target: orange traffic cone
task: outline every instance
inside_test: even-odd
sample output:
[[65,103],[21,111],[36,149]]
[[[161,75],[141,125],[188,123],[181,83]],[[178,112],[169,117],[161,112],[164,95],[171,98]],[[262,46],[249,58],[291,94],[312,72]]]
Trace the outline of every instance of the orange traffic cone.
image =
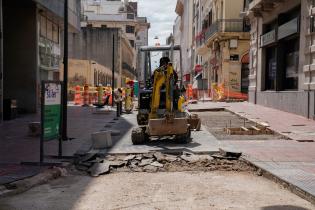
[[80,86],[76,86],[75,88],[75,92],[74,103],[76,105],[81,105],[82,103],[81,90]]
[[89,99],[89,86],[87,85],[84,86],[83,99],[83,105],[81,106],[89,106],[90,105],[89,102],[90,102]]

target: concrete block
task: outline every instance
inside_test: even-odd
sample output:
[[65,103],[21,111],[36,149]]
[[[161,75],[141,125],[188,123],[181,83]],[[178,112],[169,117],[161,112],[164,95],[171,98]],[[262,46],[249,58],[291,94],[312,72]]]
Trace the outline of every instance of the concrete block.
[[92,133],[91,137],[92,139],[92,148],[95,149],[103,149],[112,147],[112,143],[111,132],[109,131],[104,131],[100,132]]

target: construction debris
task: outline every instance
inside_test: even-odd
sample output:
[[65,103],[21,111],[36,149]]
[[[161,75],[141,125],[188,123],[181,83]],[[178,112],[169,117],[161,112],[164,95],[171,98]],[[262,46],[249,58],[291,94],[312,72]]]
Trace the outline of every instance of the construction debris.
[[113,172],[149,172],[149,173],[169,171],[181,171],[202,170],[206,171],[213,170],[249,170],[246,164],[238,160],[242,153],[220,149],[220,153],[213,155],[208,154],[199,155],[187,152],[177,155],[164,154],[160,152],[132,155],[109,155],[105,157],[102,157],[96,154],[88,154],[79,156],[75,162],[75,169],[89,173],[92,177],[96,177]]

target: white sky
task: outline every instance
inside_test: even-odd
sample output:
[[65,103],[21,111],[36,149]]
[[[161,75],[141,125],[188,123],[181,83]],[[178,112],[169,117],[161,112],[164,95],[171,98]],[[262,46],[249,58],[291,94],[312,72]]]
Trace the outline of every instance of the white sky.
[[155,43],[154,37],[157,36],[159,37],[161,44],[165,44],[166,37],[167,37],[172,33],[173,27],[174,22],[176,17],[177,16],[175,12],[176,0],[138,0],[138,16],[142,16],[147,17],[150,23],[151,23],[151,27],[149,31],[149,44],[151,45]]
[[[166,43],[166,38],[172,33],[173,29],[173,25],[177,15],[175,12],[175,9],[177,0],[138,0],[138,16],[147,17],[151,25],[149,32],[149,45],[154,45],[157,41],[153,39],[157,35],[162,46]],[[152,66],[156,66],[156,62],[160,56],[155,56],[152,59]]]

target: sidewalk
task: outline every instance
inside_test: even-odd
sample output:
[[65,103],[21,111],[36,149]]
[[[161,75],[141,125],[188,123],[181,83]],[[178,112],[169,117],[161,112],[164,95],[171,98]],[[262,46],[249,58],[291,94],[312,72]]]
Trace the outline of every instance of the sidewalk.
[[251,140],[247,141],[227,141],[221,142],[222,147],[236,149],[243,152],[245,158],[253,164],[262,169],[270,173],[281,180],[298,188],[307,197],[311,197],[314,203],[315,193],[315,142],[298,142],[298,140],[315,140],[315,121],[309,120],[300,116],[273,109],[256,105],[250,104],[246,102],[238,103],[222,103],[208,102],[204,103],[200,102],[197,104],[193,104],[189,105],[189,109],[193,111],[203,110],[218,109],[223,108],[236,114],[247,118],[259,123],[267,123],[270,127],[270,129],[282,134],[292,139],[293,140],[273,140],[255,141]]
[[[30,137],[28,134],[28,126],[29,122],[39,121],[39,115],[23,115],[14,120],[5,122],[0,125],[0,184],[17,180],[36,175],[45,168],[42,168],[31,166],[20,165],[21,162],[39,162],[39,137]],[[116,112],[110,112],[107,114],[93,114],[95,108],[90,107],[86,108],[75,106],[68,106],[68,137],[75,139],[63,142],[63,156],[71,156],[80,149],[90,150],[91,145],[91,141],[90,137],[92,132],[97,132],[104,128],[104,125],[115,117]],[[56,156],[58,153],[58,140],[45,142],[44,147],[44,155],[52,155]]]

